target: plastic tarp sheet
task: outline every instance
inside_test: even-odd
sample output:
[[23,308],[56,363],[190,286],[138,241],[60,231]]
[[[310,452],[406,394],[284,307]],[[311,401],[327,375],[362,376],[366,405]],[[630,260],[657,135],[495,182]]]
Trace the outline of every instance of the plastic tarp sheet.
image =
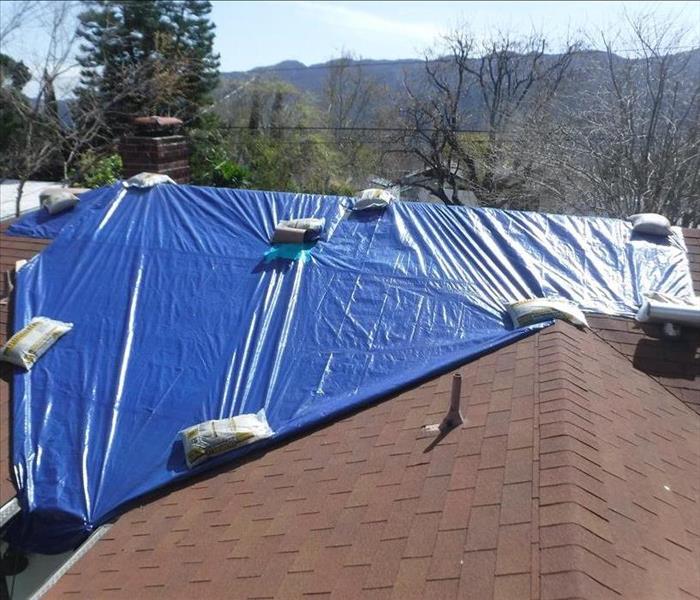
[[85,192],[80,195],[78,204],[72,209],[52,215],[42,208],[28,213],[24,215],[9,226],[6,233],[10,235],[39,238],[52,239],[56,238],[64,226],[72,220],[80,218],[91,211],[100,210],[113,199],[116,192],[123,186],[120,182],[113,185]]
[[[570,217],[400,202],[379,213],[351,213],[353,199],[179,186],[161,186],[147,190],[101,190],[93,207],[67,222],[53,243],[18,273],[15,320],[17,330],[38,314],[75,325],[29,372],[15,371],[13,391],[13,461],[23,511],[9,532],[12,542],[30,551],[58,552],[79,544],[94,528],[119,514],[134,500],[172,482],[218,466],[459,365],[531,333],[533,328],[513,329],[503,308],[510,301],[557,294],[590,310],[631,315],[647,288],[684,296],[693,290],[681,236],[660,245],[643,239],[630,240],[630,225],[618,220]],[[216,458],[188,471],[177,431],[198,422],[255,412],[264,409],[275,436]],[[315,216],[327,219],[323,240],[294,252],[270,250],[269,240],[277,220]]]

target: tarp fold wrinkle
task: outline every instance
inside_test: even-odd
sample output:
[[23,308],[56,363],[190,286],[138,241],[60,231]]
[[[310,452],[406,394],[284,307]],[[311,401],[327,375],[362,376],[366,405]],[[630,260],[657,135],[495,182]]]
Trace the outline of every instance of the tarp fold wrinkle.
[[[176,186],[126,191],[117,184],[83,195],[76,209],[51,219],[31,213],[12,226],[14,234],[56,237],[53,243],[19,271],[15,309],[15,331],[39,315],[75,324],[70,334],[60,339],[29,372],[15,371],[13,384],[13,462],[22,510],[9,533],[12,543],[26,550],[52,553],[75,547],[99,525],[117,516],[136,499],[174,482],[234,460],[458,366],[523,337],[547,323],[514,330],[504,308],[508,303],[528,298],[559,296],[591,311],[633,316],[647,290],[683,297],[693,292],[683,238],[677,231],[663,244],[630,237],[630,225],[624,221],[412,203],[393,203],[383,211],[351,212],[352,198]],[[263,411],[275,435],[188,469],[178,431],[201,422]],[[326,219],[330,235],[306,250],[306,260],[291,260],[282,255],[266,256],[276,222],[312,216]]]

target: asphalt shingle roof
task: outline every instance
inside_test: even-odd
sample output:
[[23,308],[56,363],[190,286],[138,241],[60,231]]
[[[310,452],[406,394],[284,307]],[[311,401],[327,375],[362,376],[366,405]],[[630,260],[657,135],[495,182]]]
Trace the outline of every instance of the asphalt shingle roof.
[[447,406],[451,378],[448,374],[237,465],[145,503],[124,516],[49,594],[52,599],[78,594],[85,597],[388,598],[682,598],[700,595],[700,519],[698,482],[700,418],[653,379],[631,368],[628,360],[591,332],[585,334],[565,324],[557,325],[463,367],[462,402],[467,423],[434,446],[422,426],[439,421]]

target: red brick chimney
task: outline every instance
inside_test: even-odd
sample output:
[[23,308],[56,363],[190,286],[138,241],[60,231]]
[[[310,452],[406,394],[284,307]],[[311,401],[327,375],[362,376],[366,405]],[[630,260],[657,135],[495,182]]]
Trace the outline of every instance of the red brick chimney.
[[189,149],[186,137],[176,133],[182,125],[182,120],[172,117],[147,116],[138,117],[133,120],[137,130],[135,134],[126,136],[120,141],[119,150],[123,164],[123,175],[125,179],[142,172],[150,172],[168,175],[178,183],[189,183],[190,179],[189,154]]

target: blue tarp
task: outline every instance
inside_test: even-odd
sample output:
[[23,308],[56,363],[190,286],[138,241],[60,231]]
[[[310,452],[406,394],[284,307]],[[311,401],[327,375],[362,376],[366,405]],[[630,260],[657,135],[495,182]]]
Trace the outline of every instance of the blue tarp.
[[[350,213],[353,199],[164,185],[152,189],[120,192],[118,186],[97,191],[90,207],[66,222],[53,243],[19,272],[15,313],[16,330],[39,314],[75,325],[29,372],[15,371],[13,391],[13,461],[23,512],[9,533],[13,542],[28,551],[57,552],[77,545],[96,527],[117,515],[132,501],[167,484],[217,466],[457,366],[531,333],[532,328],[513,330],[504,310],[505,303],[525,298],[555,295],[573,300],[585,308],[615,314],[632,314],[646,289],[687,296],[693,290],[681,236],[662,244],[630,239],[630,225],[621,221],[398,202],[381,213]],[[276,435],[269,440],[226,454],[188,472],[177,431],[202,421],[255,412],[263,408]],[[289,260],[289,253],[270,253],[269,239],[278,219],[325,216],[327,227],[323,240],[299,251],[301,260]]]
[[79,202],[73,209],[52,215],[42,208],[28,213],[10,225],[5,233],[12,235],[38,238],[53,239],[58,236],[63,227],[72,220],[80,218],[90,211],[102,210],[106,204],[113,199],[116,192],[122,187],[121,182],[110,186],[89,191],[80,195]]

